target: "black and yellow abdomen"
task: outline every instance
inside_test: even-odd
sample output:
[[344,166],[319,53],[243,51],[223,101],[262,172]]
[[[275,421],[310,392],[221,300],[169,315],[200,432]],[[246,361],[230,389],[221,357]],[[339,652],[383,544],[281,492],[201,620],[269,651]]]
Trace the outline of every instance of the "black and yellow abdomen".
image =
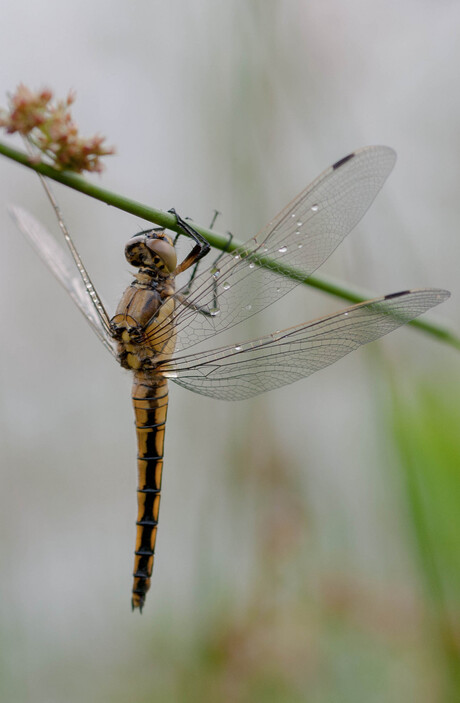
[[161,378],[155,379],[136,372],[134,382],[132,395],[135,417],[138,448],[138,509],[132,606],[142,609],[146,593],[150,586],[150,578],[152,573],[159,512],[163,459],[165,428],[168,404],[168,389],[166,379]]

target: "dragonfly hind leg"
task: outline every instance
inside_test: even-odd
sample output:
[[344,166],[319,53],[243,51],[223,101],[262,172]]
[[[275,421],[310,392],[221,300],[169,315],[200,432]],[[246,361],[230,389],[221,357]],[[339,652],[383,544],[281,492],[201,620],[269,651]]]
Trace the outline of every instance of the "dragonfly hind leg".
[[218,283],[217,278],[219,270],[217,265],[222,256],[227,252],[233,238],[233,234],[229,232],[227,233],[229,238],[224,248],[216,258],[210,268],[210,272],[213,278],[212,286],[213,294],[212,308],[197,305],[191,302],[187,297],[190,293],[192,281],[194,279],[199,262],[195,266],[191,276],[187,285],[181,289],[181,292],[176,294],[177,299],[185,306],[195,310],[204,316],[213,317],[219,312],[218,287]]
[[228,250],[233,239],[233,234],[227,230],[228,239],[224,247],[220,253],[216,258],[213,263],[211,267],[211,272],[213,275],[213,312],[217,311],[219,310],[218,299],[218,289],[217,278],[219,273],[219,269],[217,265],[220,260],[223,256]]
[[[227,242],[210,267],[211,274],[216,274],[213,278],[213,301],[212,308],[198,306],[187,300],[187,296],[189,295],[201,261],[210,250],[210,246],[204,237],[178,215],[174,209],[169,210],[175,215],[178,223],[185,232],[189,234],[197,241],[206,243],[206,248],[204,252],[200,252],[194,261],[190,261],[198,245],[191,252],[177,268],[174,274],[177,275],[193,265],[192,271],[187,284],[181,289],[181,293],[176,295],[182,304],[193,309],[206,316],[214,316],[219,309],[218,304],[218,296],[217,275],[219,270],[217,264],[222,257],[228,250],[233,239],[233,234],[227,231],[228,237]],[[209,229],[212,229],[219,214],[219,211],[215,210]],[[178,240],[176,236],[175,242]]]

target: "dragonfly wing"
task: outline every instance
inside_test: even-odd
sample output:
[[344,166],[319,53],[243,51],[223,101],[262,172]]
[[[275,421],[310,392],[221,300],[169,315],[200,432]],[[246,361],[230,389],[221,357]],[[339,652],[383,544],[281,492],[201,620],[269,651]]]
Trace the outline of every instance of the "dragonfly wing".
[[[177,334],[177,349],[189,349],[195,344],[237,324],[275,302],[307,276],[311,275],[329,256],[365,214],[394,166],[396,155],[392,149],[382,146],[370,146],[356,151],[330,167],[290,203],[254,238],[246,243],[244,252],[236,251],[222,255],[217,264],[196,277],[190,291],[178,290],[175,312],[163,322],[165,336],[169,335],[173,326]],[[294,280],[278,274],[276,263],[294,267],[302,272],[302,279]],[[275,265],[273,271],[259,265],[263,258],[269,258]],[[211,315],[200,314],[199,308],[211,311]],[[184,291],[188,302],[183,305]]]
[[352,306],[314,321],[277,332],[247,343],[224,347],[200,354],[187,355],[171,360],[165,375],[184,387],[201,394],[225,400],[241,400],[293,382],[326,367],[362,345],[376,340],[412,320],[449,297],[449,291],[435,289],[421,289],[392,294]]
[[105,331],[95,310],[87,290],[75,267],[73,260],[48,231],[26,210],[17,206],[10,206],[9,211],[15,223],[45,264],[69,294],[89,323],[100,340],[113,355],[117,355],[115,342]]

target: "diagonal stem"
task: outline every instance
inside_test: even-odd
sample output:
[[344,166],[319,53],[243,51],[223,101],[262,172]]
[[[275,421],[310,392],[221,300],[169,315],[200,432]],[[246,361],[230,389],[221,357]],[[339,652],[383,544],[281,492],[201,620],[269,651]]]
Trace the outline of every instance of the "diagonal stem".
[[[44,163],[36,163],[30,160],[29,155],[0,142],[0,154],[17,162],[44,176],[105,203],[165,228],[182,233],[174,215],[145,205],[139,202],[95,185],[75,173],[60,171]],[[362,290],[324,276],[313,276],[305,277],[302,272],[294,267],[272,262],[265,256],[258,264],[267,268],[273,268],[280,274],[304,284],[353,303],[363,302],[376,296]],[[446,326],[439,322],[423,320],[412,320],[409,325],[433,336],[443,342],[460,350],[460,337],[454,333]],[[233,238],[229,245],[228,235],[222,235],[213,230],[192,223],[194,227],[215,248],[228,251],[240,250],[245,251],[245,244]]]

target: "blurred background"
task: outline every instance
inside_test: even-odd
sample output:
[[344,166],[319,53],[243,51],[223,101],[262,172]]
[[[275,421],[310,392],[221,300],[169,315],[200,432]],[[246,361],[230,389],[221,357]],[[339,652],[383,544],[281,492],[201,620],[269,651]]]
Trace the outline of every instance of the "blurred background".
[[[363,349],[309,379],[244,403],[220,403],[171,387],[160,525],[154,577],[143,615],[130,613],[130,598],[136,511],[136,452],[128,373],[117,367],[68,298],[15,229],[5,210],[10,202],[22,204],[56,232],[52,214],[34,174],[1,157],[0,256],[0,698],[9,702],[133,701],[314,703],[449,702],[460,700],[460,389],[458,352],[409,327]],[[459,331],[460,9],[458,2],[377,0],[279,1],[62,2],[43,0],[37,12],[24,0],[3,4],[0,37],[0,101],[22,81],[34,89],[49,85],[62,98],[72,88],[78,93],[72,112],[84,135],[102,132],[117,149],[97,183],[160,209],[176,209],[207,226],[215,208],[222,212],[217,228],[246,240],[326,167],[359,146],[385,143],[398,151],[397,167],[369,213],[321,270],[380,295],[412,287],[437,286],[452,290],[452,298],[433,313]],[[87,267],[111,312],[132,275],[122,253],[126,239],[146,223],[56,185],[55,191]],[[340,309],[346,303],[303,287],[253,323],[256,335]]]

